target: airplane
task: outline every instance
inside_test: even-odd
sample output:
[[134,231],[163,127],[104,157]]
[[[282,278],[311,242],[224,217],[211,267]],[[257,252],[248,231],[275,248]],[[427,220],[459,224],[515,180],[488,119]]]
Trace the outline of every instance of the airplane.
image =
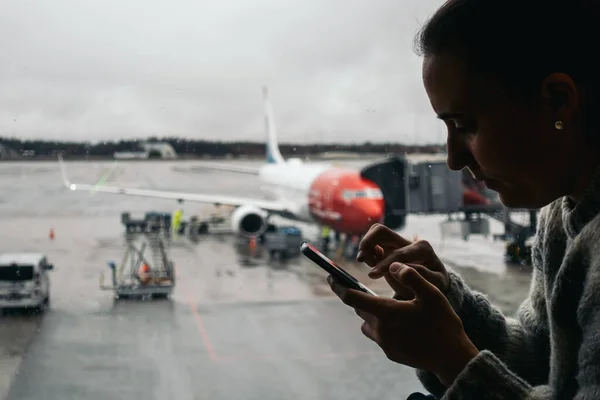
[[473,206],[471,205],[480,206],[491,205],[493,201],[484,196],[479,190],[472,188],[467,187],[463,187],[463,204],[466,206]]
[[463,206],[482,206],[491,205],[495,202],[489,197],[498,197],[487,190],[482,182],[476,180],[467,169],[462,169],[463,197]]
[[265,110],[266,150],[266,163],[258,168],[254,168],[210,163],[197,164],[201,168],[255,175],[260,183],[273,190],[277,200],[268,200],[239,197],[106,186],[73,183],[68,179],[63,161],[59,154],[59,159],[64,185],[72,191],[88,191],[148,197],[233,206],[231,221],[234,232],[246,237],[260,237],[268,228],[270,215],[278,215],[290,220],[312,223],[329,227],[335,232],[353,236],[363,236],[374,223],[383,223],[393,229],[402,229],[405,223],[404,196],[395,196],[399,201],[394,199],[393,193],[399,191],[394,185],[403,185],[404,162],[401,158],[391,159],[365,167],[361,170],[342,168],[329,163],[306,163],[297,158],[284,159],[278,145],[273,114],[267,88],[263,87],[263,97]]

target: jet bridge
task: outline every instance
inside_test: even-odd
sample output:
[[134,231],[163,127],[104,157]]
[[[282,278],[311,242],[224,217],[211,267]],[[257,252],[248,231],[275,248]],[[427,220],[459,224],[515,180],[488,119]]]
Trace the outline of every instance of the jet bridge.
[[[376,183],[380,188],[384,197],[385,209],[383,224],[394,230],[400,230],[404,228],[408,214],[448,214],[449,219],[441,224],[442,234],[451,234],[461,236],[466,240],[470,234],[490,235],[489,217],[505,223],[505,237],[515,237],[522,241],[535,234],[535,211],[531,211],[529,224],[512,221],[509,215],[514,211],[524,211],[508,209],[498,202],[487,205],[463,205],[463,171],[453,171],[448,168],[446,162],[438,157],[426,155],[416,162],[412,163],[406,157],[394,156],[365,166],[361,171],[361,176]],[[454,218],[455,214],[464,215],[464,218]]]
[[385,204],[385,211],[383,224],[391,229],[400,230],[404,228],[408,212],[407,183],[406,179],[407,161],[403,157],[397,156],[380,161],[371,164],[363,168],[360,172],[362,178],[369,180],[377,184],[382,192]]
[[418,214],[445,213],[452,213],[460,211],[463,203],[462,172],[450,170],[445,161],[425,161],[418,163],[407,163],[407,187],[408,207],[410,212]]
[[385,201],[385,211],[383,224],[394,230],[400,230],[405,226],[407,213],[427,214],[432,213],[449,213],[461,211],[462,203],[462,191],[461,172],[448,169],[445,162],[424,162],[417,164],[410,164],[406,158],[399,156],[394,156],[368,165],[361,170],[361,176],[377,184],[381,190]]

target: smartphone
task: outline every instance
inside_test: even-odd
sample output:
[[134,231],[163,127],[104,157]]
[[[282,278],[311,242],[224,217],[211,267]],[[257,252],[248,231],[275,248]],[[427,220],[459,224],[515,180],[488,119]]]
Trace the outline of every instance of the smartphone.
[[308,258],[327,272],[334,277],[336,281],[349,288],[358,290],[376,296],[378,295],[363,284],[320,252],[313,246],[304,241],[300,247],[301,252]]

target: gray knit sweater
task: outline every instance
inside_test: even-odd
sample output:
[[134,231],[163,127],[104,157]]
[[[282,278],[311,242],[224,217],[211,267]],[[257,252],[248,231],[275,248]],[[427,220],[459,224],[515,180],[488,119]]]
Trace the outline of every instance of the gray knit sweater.
[[507,318],[491,305],[485,296],[469,289],[457,274],[450,270],[451,282],[447,297],[462,321],[467,335],[481,352],[465,368],[447,390],[432,373],[417,370],[417,375],[428,391],[443,399],[575,399],[582,400],[600,399],[600,168],[581,200],[575,205],[566,196],[541,209],[535,245],[532,250],[533,272],[529,296],[521,305],[516,319]]

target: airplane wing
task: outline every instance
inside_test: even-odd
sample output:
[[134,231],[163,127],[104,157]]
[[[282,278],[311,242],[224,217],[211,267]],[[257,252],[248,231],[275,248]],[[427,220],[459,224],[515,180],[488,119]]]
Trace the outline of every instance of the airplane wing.
[[167,199],[171,199],[179,201],[188,201],[219,205],[228,205],[232,206],[253,205],[269,212],[288,217],[295,214],[291,209],[284,204],[272,201],[239,197],[207,194],[165,191],[145,189],[108,186],[72,183],[68,178],[62,156],[58,156],[64,185],[69,189],[73,191],[82,191],[108,193],[135,196]]
[[258,175],[258,169],[256,168],[245,166],[239,166],[217,163],[193,163],[195,164],[187,168],[175,167],[171,168],[175,171],[180,172],[193,172],[205,170],[212,170],[230,172],[246,174],[253,175]]

